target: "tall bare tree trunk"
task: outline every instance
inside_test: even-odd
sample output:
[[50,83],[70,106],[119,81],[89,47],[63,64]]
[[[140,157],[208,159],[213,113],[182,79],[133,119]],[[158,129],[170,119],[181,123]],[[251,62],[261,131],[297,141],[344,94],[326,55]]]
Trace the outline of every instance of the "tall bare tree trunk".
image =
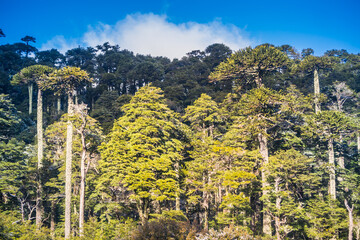
[[61,108],[61,99],[60,95],[57,99],[57,113],[60,114]]
[[55,222],[56,206],[56,202],[57,201],[53,200],[51,202],[51,210],[50,225],[50,229],[53,234],[55,231]]
[[38,158],[37,166],[38,170],[38,179],[36,197],[36,224],[37,228],[40,228],[42,223],[42,214],[43,210],[42,201],[42,188],[40,171],[43,165],[42,161],[43,157],[43,115],[42,92],[40,88],[38,88],[37,105],[37,130]]
[[[340,151],[338,162],[339,166],[341,169],[345,169],[344,155],[342,151]],[[341,144],[343,140],[343,135],[344,134],[340,133],[340,138],[339,140]]]
[[[280,187],[279,187],[281,179],[278,176],[275,180],[275,184],[276,202],[276,206],[277,210],[280,210],[281,206],[281,198],[279,194],[280,194]],[[277,240],[281,240],[280,229],[281,225],[280,216],[276,215],[275,217],[275,221],[276,235]]]
[[360,131],[357,131],[357,151],[359,157],[360,155]]
[[176,193],[175,206],[175,210],[180,211],[180,164],[178,160],[175,164],[175,168],[177,183],[178,186],[177,187]]
[[32,107],[33,91],[33,83],[29,83],[28,85],[29,101],[29,115],[32,114]]
[[[264,168],[265,165],[269,162],[268,153],[267,138],[262,133],[258,133],[258,137],[260,148],[260,153],[263,159],[262,164],[262,169],[261,173],[262,181],[262,193],[263,197],[267,196],[268,194],[268,190],[266,189],[269,185],[267,181],[267,172]],[[271,231],[271,217],[269,213],[265,211],[263,213],[263,234],[271,236],[272,232]],[[264,208],[266,204],[264,201],[263,204],[263,208]]]
[[[69,119],[67,122],[67,128],[66,149],[66,159],[65,180],[65,239],[69,239],[70,238],[71,228],[71,191],[72,169],[72,147],[73,127],[72,123]],[[70,92],[68,95],[68,114],[69,116],[73,115],[73,102],[72,95]]]
[[348,212],[349,221],[348,226],[348,240],[352,240],[353,238],[353,231],[354,227],[353,218],[353,212],[354,206],[350,207],[348,204],[348,201],[345,199],[344,201],[346,208]]
[[314,70],[314,94],[315,100],[314,98],[315,109],[315,113],[317,113],[321,112],[320,101],[320,88],[319,79],[318,70],[316,67]]
[[[204,191],[203,201],[204,217],[203,216],[204,224],[204,229],[207,231],[209,228],[209,217],[210,199],[210,195],[207,189],[205,190]],[[208,175],[204,176],[203,177],[203,183],[205,188],[206,188],[206,184],[209,184],[210,178],[210,176]]]
[[336,198],[336,183],[335,179],[336,179],[335,171],[335,167],[334,152],[333,140],[331,137],[328,141],[328,152],[330,171],[329,190],[329,194],[331,198],[331,199],[335,200]]
[[[80,192],[80,196],[79,215],[79,229],[80,237],[84,236],[83,235],[84,216],[85,206],[85,183],[86,176],[85,165],[86,153],[87,149],[86,148],[85,135],[84,133],[86,125],[86,115],[82,112],[81,111],[82,117],[82,119],[83,123],[80,130],[82,146],[81,166],[81,173]],[[86,111],[85,108],[83,111]]]

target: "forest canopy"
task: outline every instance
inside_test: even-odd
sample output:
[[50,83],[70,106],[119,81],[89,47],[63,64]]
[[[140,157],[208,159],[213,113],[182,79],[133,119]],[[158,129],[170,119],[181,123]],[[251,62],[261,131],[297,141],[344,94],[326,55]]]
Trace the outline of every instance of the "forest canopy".
[[[278,46],[267,44],[233,50],[221,43],[215,43],[204,49],[195,49],[179,59],[136,54],[119,46],[107,43],[93,47],[69,49],[64,55],[55,49],[41,51],[32,46],[36,39],[27,35],[19,43],[0,45],[0,239],[122,239],[360,239],[360,53],[349,53],[343,49],[330,49],[321,56],[314,56],[311,48],[300,51],[289,45]],[[0,37],[5,37],[0,28]]]

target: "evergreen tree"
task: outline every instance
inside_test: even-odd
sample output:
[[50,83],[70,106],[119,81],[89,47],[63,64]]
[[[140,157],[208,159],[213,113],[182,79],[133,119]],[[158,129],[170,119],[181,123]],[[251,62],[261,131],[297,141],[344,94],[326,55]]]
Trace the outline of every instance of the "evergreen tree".
[[165,201],[175,200],[180,191],[178,169],[182,160],[182,153],[184,146],[181,140],[181,133],[179,130],[179,123],[176,119],[176,114],[171,111],[164,103],[163,94],[160,89],[150,86],[145,86],[139,90],[131,100],[130,103],[123,106],[124,115],[115,122],[113,129],[109,135],[107,140],[100,149],[102,158],[100,162],[100,167],[102,174],[99,179],[99,187],[110,196],[111,191],[129,191],[129,200],[134,202],[142,224],[146,223],[149,217],[151,203],[155,204],[157,213],[161,211],[161,203]]
[[214,81],[229,79],[234,79],[242,83],[237,86],[243,87],[247,84],[255,83],[257,88],[260,88],[263,84],[264,77],[275,71],[277,71],[286,65],[288,61],[288,57],[281,51],[272,46],[264,44],[258,46],[253,49],[250,47],[240,50],[231,55],[227,60],[223,62],[210,74],[210,78]]

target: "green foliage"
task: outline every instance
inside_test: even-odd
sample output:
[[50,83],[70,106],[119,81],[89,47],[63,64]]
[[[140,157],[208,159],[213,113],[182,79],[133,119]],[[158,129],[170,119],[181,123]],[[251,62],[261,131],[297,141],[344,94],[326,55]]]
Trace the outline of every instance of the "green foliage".
[[153,200],[159,201],[174,200],[177,192],[179,191],[178,178],[175,166],[182,158],[181,153],[184,147],[181,141],[181,135],[178,127],[180,123],[176,120],[176,116],[164,103],[162,92],[160,89],[150,86],[145,86],[139,90],[131,100],[130,103],[123,106],[124,115],[115,122],[112,132],[109,134],[107,142],[102,145],[100,149],[102,159],[99,164],[102,174],[99,179],[99,188],[109,193],[109,187],[119,189],[123,186],[130,191],[129,197],[136,202],[139,209],[144,209],[138,213],[143,220],[147,218],[148,204]]
[[293,69],[296,70],[307,71],[312,73],[314,70],[315,69],[329,69],[333,68],[336,62],[336,59],[332,57],[325,56],[321,57],[316,57],[312,55],[307,55],[300,63],[299,65],[294,65],[295,68]]
[[8,212],[0,212],[0,239],[7,240],[49,240],[53,239],[51,233],[49,229],[45,227],[36,230],[36,226],[32,224],[28,221],[20,225],[18,220],[17,222],[16,212],[6,211]]
[[266,202],[265,208],[276,220],[275,225],[278,232],[282,239],[290,233],[294,234],[294,232],[303,230],[304,216],[305,210],[303,206],[303,200],[312,198],[316,193],[316,189],[318,189],[320,179],[315,173],[316,169],[314,159],[305,156],[294,149],[280,151],[269,158],[269,162],[265,167],[269,173],[268,177],[269,187],[269,194],[262,199]]
[[[300,56],[291,45],[276,46],[268,44],[240,50],[234,53],[224,44],[212,44],[203,50],[195,50],[178,59],[137,55],[116,45],[105,43],[96,47],[70,49],[64,56],[55,49],[39,52],[31,44],[35,38],[28,37],[21,43],[0,45],[0,221],[0,239],[62,239],[64,229],[63,206],[65,145],[67,120],[71,120],[74,126],[73,149],[72,207],[78,209],[80,176],[79,163],[82,147],[79,134],[82,124],[78,114],[60,116],[56,108],[57,95],[68,93],[70,101],[76,92],[77,99],[91,106],[85,129],[87,149],[86,156],[89,161],[86,178],[85,230],[83,238],[78,237],[78,211],[72,211],[72,239],[258,239],[262,233],[262,220],[265,213],[271,215],[272,238],[287,239],[343,239],[347,237],[348,214],[353,213],[355,231],[359,230],[359,168],[358,157],[359,103],[360,60],[359,55],[336,49],[328,51],[322,57],[315,57],[313,49],[304,49]],[[26,108],[25,91],[21,83],[38,85],[44,92],[44,117],[46,146],[42,169],[37,171],[35,160],[34,121],[19,112]],[[43,184],[44,228],[36,230],[34,222],[37,183],[39,178]],[[316,70],[321,78],[322,113],[312,114],[314,95],[303,95],[312,92],[311,76]],[[336,202],[327,201],[329,176],[336,185]],[[324,164],[329,152],[325,143],[333,144],[332,163]],[[110,134],[97,152],[102,141],[100,124]],[[55,223],[55,230],[47,230],[51,223]],[[165,91],[150,86],[142,87],[151,83]],[[262,170],[266,172],[266,179],[262,179]],[[47,66],[62,68],[55,71]]]
[[304,135],[308,137],[314,137],[322,139],[322,140],[337,139],[340,137],[340,133],[350,129],[351,127],[351,122],[349,118],[343,113],[338,111],[322,111],[321,113],[309,115],[306,117],[307,125],[304,126]]
[[266,45],[260,45],[254,48],[248,47],[238,51],[233,54],[225,61],[216,67],[215,71],[210,74],[210,78],[214,81],[229,79],[234,79],[241,82],[240,86],[247,84],[255,82],[257,87],[261,87],[263,84],[263,78],[272,72],[276,71],[280,69],[288,63],[288,57],[281,51],[272,46]]
[[337,202],[329,200],[318,199],[314,199],[309,201],[305,209],[306,209],[305,216],[309,224],[305,227],[305,231],[310,238],[327,239],[331,239],[335,236],[336,237],[338,231],[342,229],[346,228],[346,221],[345,217],[346,215],[346,210],[340,207]]
[[1,174],[0,181],[0,191],[4,193],[8,193],[15,196],[19,194],[23,197],[26,193],[26,189],[25,184],[31,179],[27,179],[28,175],[29,167],[28,160],[26,154],[26,148],[24,142],[19,142],[15,139],[11,139],[8,143],[0,142],[0,170]]
[[22,69],[20,72],[13,76],[13,78],[11,82],[14,86],[15,85],[22,83],[29,84],[33,83],[37,83],[41,88],[45,88],[47,83],[43,81],[45,81],[48,75],[54,71],[54,69],[50,67],[42,65],[33,65]]
[[65,67],[58,70],[56,70],[49,75],[46,83],[40,84],[40,87],[44,89],[48,89],[52,90],[58,95],[60,95],[62,91],[64,91],[69,94],[73,94],[73,91],[82,86],[86,83],[88,82],[92,82],[92,80],[89,76],[87,72],[77,67]]
[[14,105],[9,98],[8,95],[2,94],[0,94],[0,140],[4,140],[9,139],[12,135],[13,137],[18,130],[19,130],[21,121],[19,114]]

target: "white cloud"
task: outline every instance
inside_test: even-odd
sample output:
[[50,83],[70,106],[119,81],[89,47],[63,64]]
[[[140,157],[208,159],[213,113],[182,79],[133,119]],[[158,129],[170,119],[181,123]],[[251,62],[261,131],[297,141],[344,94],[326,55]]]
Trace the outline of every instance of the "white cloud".
[[61,35],[57,35],[50,40],[43,44],[42,45],[40,49],[41,50],[46,50],[54,48],[61,52],[61,53],[65,53],[67,50],[78,47],[80,45],[82,45],[80,40],[74,39],[65,39],[65,37]]
[[235,50],[251,45],[252,42],[244,31],[233,25],[226,25],[217,20],[209,23],[203,24],[192,22],[177,24],[171,23],[165,15],[145,14],[133,14],[118,22],[114,25],[109,25],[100,23],[96,26],[89,26],[88,30],[81,39],[66,41],[63,36],[57,36],[42,46],[42,49],[57,48],[63,51],[78,46],[92,46],[101,45],[106,42],[119,45],[121,49],[127,49],[136,53],[145,54],[150,54],[153,56],[166,56],[170,58],[180,58],[192,50],[203,50],[208,46],[214,43],[223,43],[232,49]]

